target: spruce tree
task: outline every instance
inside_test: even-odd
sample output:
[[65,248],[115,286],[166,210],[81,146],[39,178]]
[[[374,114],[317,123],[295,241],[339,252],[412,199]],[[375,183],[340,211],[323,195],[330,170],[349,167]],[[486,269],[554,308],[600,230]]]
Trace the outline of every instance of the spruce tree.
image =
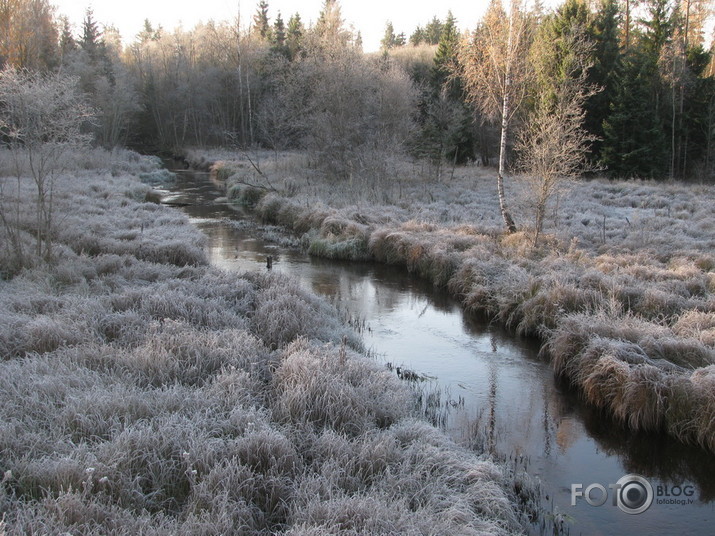
[[425,30],[421,26],[417,26],[414,32],[410,35],[409,39],[409,43],[413,46],[417,46],[425,42],[426,38]]
[[102,41],[101,40],[102,34],[94,17],[93,10],[89,7],[86,11],[82,27],[82,36],[79,45],[89,56],[93,61],[97,61],[101,53],[102,45]]
[[73,35],[71,25],[68,18],[65,16],[60,16],[60,35],[59,42],[60,52],[63,58],[67,54],[77,50],[78,46],[76,41]]
[[299,14],[295,13],[289,20],[286,35],[286,46],[288,54],[288,58],[292,60],[296,58],[302,48],[302,43],[304,32],[304,28]]
[[654,82],[657,78],[657,67],[649,53],[632,49],[630,53],[624,60],[623,68],[619,72],[615,85],[615,92],[610,114],[603,124],[604,139],[601,154],[601,162],[613,176],[625,178],[662,178],[667,168],[668,142],[659,113],[653,102]]
[[601,4],[590,27],[589,33],[594,43],[593,56],[593,65],[589,73],[589,83],[602,89],[586,101],[585,105],[586,113],[585,128],[596,137],[592,147],[592,157],[595,161],[599,160],[604,137],[603,122],[609,115],[611,104],[615,97],[615,89],[616,78],[621,68],[621,58],[619,36],[619,25],[620,21],[618,0],[601,0]]
[[280,12],[278,12],[270,37],[270,40],[272,45],[271,50],[275,53],[290,59],[290,54],[286,42],[287,37],[285,24],[283,20]]
[[381,41],[381,51],[388,51],[396,46],[396,37],[393,25],[391,21],[387,21],[385,27],[385,31],[383,37]]
[[455,69],[457,61],[457,52],[459,45],[460,36],[456,24],[456,19],[449,10],[447,18],[442,28],[437,50],[434,59],[434,82],[437,87],[441,87],[447,80]]
[[587,31],[590,14],[584,0],[567,0],[557,11],[546,19],[538,29],[536,40],[531,52],[531,60],[536,66],[536,84],[540,98],[550,100],[556,99],[555,94],[563,84],[566,77],[579,76],[579,72],[573,73],[573,67],[578,64],[591,64],[590,57],[587,62],[574,56],[574,49],[572,45],[574,40],[590,41]]
[[260,0],[253,18],[254,30],[263,40],[270,40],[271,36],[271,29],[268,14],[269,5],[265,0]]
[[437,45],[441,38],[443,27],[442,22],[435,16],[427,25],[425,29],[425,43],[432,45]]

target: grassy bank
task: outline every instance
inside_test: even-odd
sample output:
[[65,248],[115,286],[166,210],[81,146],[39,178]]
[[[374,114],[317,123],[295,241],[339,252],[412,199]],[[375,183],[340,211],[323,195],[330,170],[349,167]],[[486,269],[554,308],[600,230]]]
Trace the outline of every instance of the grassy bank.
[[[0,533],[17,534],[507,534],[523,532],[517,501],[530,499],[520,481],[501,466],[456,446],[436,429],[415,418],[414,395],[407,385],[360,353],[360,340],[340,322],[334,308],[278,274],[229,274],[209,267],[202,251],[203,236],[173,209],[143,201],[149,188],[134,177],[157,178],[157,163],[130,153],[96,153],[77,156],[71,171],[56,179],[54,259],[50,265],[28,254],[22,266],[5,263],[0,284],[0,377],[4,378],[0,398]],[[3,178],[3,211],[25,205],[32,191],[29,185]],[[28,252],[33,251],[32,218],[21,211],[17,225]]]
[[[477,167],[457,169],[452,178],[437,182],[425,178],[418,164],[396,164],[394,180],[387,184],[354,181],[338,184],[318,172],[303,154],[264,155],[260,174],[242,158],[225,154],[202,154],[204,160],[216,160],[215,173],[226,179],[229,198],[252,205],[264,221],[280,224],[301,235],[310,252],[320,256],[397,264],[447,289],[461,300],[467,310],[486,314],[522,334],[538,336],[543,340],[543,353],[551,359],[555,370],[579,387],[585,399],[608,412],[633,430],[661,431],[715,451],[715,218],[713,186],[594,180],[575,183],[550,206],[545,235],[540,247],[531,247],[529,191],[517,181],[509,181],[507,195],[524,231],[511,235],[503,234],[492,170]],[[270,178],[271,189],[261,187]]]

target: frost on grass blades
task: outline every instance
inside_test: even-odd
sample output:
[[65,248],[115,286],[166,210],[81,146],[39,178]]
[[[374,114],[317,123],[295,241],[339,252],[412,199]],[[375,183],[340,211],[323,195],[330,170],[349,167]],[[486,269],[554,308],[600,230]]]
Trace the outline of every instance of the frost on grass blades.
[[[3,253],[0,298],[0,416],[0,532],[11,534],[513,534],[524,533],[524,514],[516,505],[524,494],[523,479],[507,469],[457,446],[437,429],[416,418],[415,396],[403,382],[360,353],[361,343],[332,307],[278,274],[230,274],[208,267],[202,248],[204,237],[172,208],[143,202],[149,187],[133,178],[142,174],[152,183],[159,175],[157,162],[132,153],[96,151],[67,155],[74,166],[54,182],[55,231],[52,263],[32,254],[35,219],[20,215],[18,234],[28,245],[22,265],[11,264]],[[32,202],[32,190],[21,181],[19,190],[3,190],[3,202],[15,207]]]
[[[715,322],[715,243],[712,188],[704,185],[593,180],[582,181],[552,197],[545,211],[539,245],[535,247],[533,223],[514,234],[504,234],[491,170],[474,166],[458,169],[451,181],[433,182],[417,162],[391,160],[393,179],[374,192],[358,175],[348,183],[326,176],[301,153],[262,153],[250,157],[261,160],[262,175],[270,177],[273,189],[254,198],[255,211],[264,221],[289,228],[297,234],[312,254],[354,260],[368,259],[400,266],[452,292],[468,310],[486,314],[520,333],[542,338],[544,355],[552,360],[556,371],[578,387],[589,402],[603,408],[633,430],[665,431],[677,438],[715,450],[714,330]],[[240,154],[193,151],[187,158],[199,162],[215,161],[214,173],[221,176],[230,192],[233,185],[251,183],[259,179]],[[506,185],[510,199],[523,200],[511,205],[512,214],[529,214],[528,186],[515,179]]]

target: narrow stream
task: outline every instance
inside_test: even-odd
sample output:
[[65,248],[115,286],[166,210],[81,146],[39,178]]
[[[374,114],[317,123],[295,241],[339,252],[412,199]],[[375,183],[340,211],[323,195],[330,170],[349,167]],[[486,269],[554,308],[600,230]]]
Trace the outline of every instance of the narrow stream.
[[[369,263],[349,263],[312,258],[302,251],[263,240],[255,225],[237,225],[235,221],[247,218],[218,199],[223,195],[206,174],[181,170],[165,201],[186,204],[182,209],[208,237],[208,254],[213,264],[230,271],[266,270],[266,256],[274,257],[273,270],[292,275],[306,288],[327,297],[362,327],[366,347],[379,359],[395,368],[408,369],[425,378],[433,395],[430,401],[433,412],[455,441],[507,457],[522,456],[529,473],[541,479],[545,506],[568,516],[571,535],[654,534],[712,534],[715,517],[715,457],[698,448],[685,446],[660,435],[632,434],[581,402],[577,394],[555,380],[549,364],[537,358],[538,345],[463,313],[458,303],[447,294],[399,268]],[[631,516],[612,504],[613,492],[608,487],[630,472],[645,476],[654,490],[654,502],[647,511]],[[581,497],[571,506],[572,484],[581,484],[583,490],[595,482],[608,490],[608,500],[601,506],[592,506]],[[594,503],[600,502],[601,492],[595,488],[591,495]]]

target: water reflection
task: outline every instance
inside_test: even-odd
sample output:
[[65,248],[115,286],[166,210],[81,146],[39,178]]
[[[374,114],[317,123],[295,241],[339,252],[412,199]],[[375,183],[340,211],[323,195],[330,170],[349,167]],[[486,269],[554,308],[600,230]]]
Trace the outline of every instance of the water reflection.
[[[506,457],[524,456],[530,472],[542,479],[544,494],[557,510],[575,518],[572,534],[654,533],[679,535],[686,526],[692,532],[709,533],[715,517],[715,463],[712,456],[696,447],[685,446],[662,435],[633,434],[597,411],[584,405],[568,385],[554,378],[549,365],[539,358],[535,341],[517,337],[479,318],[463,315],[460,306],[445,293],[393,266],[340,262],[311,258],[299,251],[283,248],[257,238],[256,229],[226,222],[238,216],[234,210],[214,201],[222,194],[206,178],[183,173],[177,185],[177,196],[191,204],[183,209],[208,236],[208,253],[212,263],[229,270],[266,270],[266,256],[274,257],[273,270],[294,275],[306,288],[329,298],[364,327],[365,345],[386,361],[434,379],[430,387],[440,395],[431,399],[440,420],[455,440]],[[654,486],[695,484],[697,491],[694,505],[654,505],[642,515],[629,516],[609,504],[596,508],[582,501],[571,507],[571,484],[597,482],[606,486],[631,472],[646,476]]]

